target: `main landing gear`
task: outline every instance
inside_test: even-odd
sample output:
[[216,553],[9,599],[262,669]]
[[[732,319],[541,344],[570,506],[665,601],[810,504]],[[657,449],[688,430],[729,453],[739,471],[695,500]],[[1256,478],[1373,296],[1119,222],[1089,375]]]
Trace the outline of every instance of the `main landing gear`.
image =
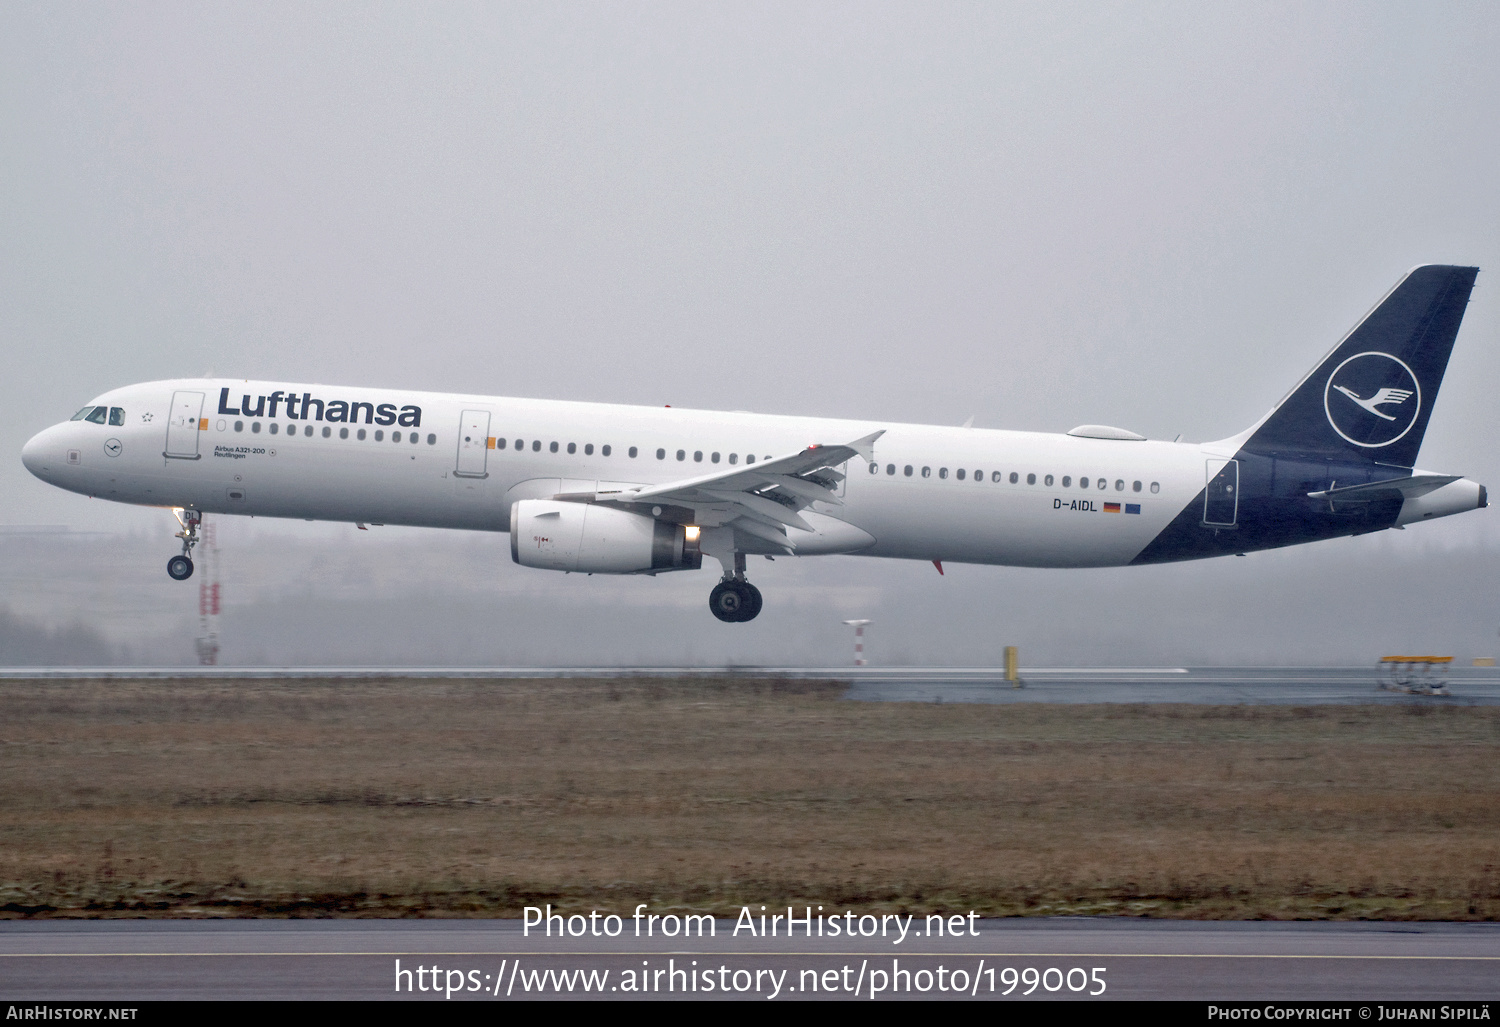
[[[762,596],[759,590],[744,578],[745,562],[744,554],[736,553],[734,557],[734,571],[723,578],[710,593],[709,606],[715,617],[724,622],[746,622],[754,619],[762,609]],[[725,564],[726,573],[729,569],[726,559]]]
[[183,540],[183,553],[168,560],[167,569],[169,576],[175,580],[185,580],[193,574],[194,566],[190,556],[193,547],[200,540],[199,529],[202,519],[201,512],[188,508],[173,510],[182,529],[174,536]]
[[719,620],[726,622],[745,622],[754,619],[762,608],[762,595],[755,586],[741,579],[727,579],[719,582],[712,591],[709,598],[710,609]]

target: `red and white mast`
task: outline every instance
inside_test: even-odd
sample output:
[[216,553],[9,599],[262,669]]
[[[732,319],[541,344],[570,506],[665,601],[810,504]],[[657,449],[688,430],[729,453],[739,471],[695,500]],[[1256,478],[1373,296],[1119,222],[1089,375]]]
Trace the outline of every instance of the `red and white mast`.
[[199,600],[200,636],[194,642],[200,666],[213,666],[217,664],[219,651],[218,630],[218,621],[220,610],[220,587],[215,525],[205,519],[202,526],[202,543],[198,550],[198,568],[200,573]]

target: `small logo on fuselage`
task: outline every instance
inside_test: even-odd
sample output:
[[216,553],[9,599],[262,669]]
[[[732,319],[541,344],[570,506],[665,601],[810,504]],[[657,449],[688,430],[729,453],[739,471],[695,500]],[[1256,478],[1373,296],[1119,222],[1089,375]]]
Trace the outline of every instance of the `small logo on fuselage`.
[[1421,408],[1420,386],[1414,374],[1406,363],[1386,353],[1370,351],[1350,356],[1336,368],[1325,385],[1324,406],[1329,423],[1341,438],[1361,448],[1379,448],[1392,444],[1404,436],[1415,423]]

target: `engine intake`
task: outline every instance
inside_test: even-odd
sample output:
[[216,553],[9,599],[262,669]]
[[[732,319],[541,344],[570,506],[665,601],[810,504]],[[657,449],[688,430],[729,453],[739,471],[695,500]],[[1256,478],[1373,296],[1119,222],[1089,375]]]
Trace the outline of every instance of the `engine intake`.
[[700,568],[702,559],[696,540],[687,539],[685,526],[608,506],[548,500],[521,500],[511,506],[510,536],[513,561],[526,567],[574,572],[620,574],[647,573]]

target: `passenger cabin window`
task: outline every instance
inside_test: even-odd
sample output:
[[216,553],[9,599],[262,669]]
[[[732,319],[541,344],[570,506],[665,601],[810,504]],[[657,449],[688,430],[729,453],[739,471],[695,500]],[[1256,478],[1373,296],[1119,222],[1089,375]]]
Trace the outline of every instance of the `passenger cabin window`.
[[729,464],[734,465],[738,463],[738,453],[730,453],[728,459]]
[[1132,491],[1138,493],[1142,490],[1142,481],[1137,480],[1132,483]]
[[1100,491],[1106,489],[1108,484],[1107,480],[1103,478],[1099,478],[1097,481],[1097,487]]
[[502,437],[496,439],[496,449],[503,450],[507,448],[507,440]]
[[1061,482],[1062,487],[1066,488],[1071,486],[1072,482],[1071,477],[1066,475],[1062,477]]
[[[373,436],[374,441],[379,442],[384,440],[384,434],[383,430],[378,429],[374,431]],[[273,432],[275,426],[273,424]]]
[[676,460],[680,462],[685,460],[685,455],[686,455],[684,450],[677,450],[676,453]]
[[[601,449],[601,454],[605,457],[609,457],[612,451],[612,447],[606,443]],[[631,454],[634,457],[634,450],[632,447]]]
[[552,453],[558,453],[559,445],[556,441],[552,441],[549,446],[549,451]]
[[[430,433],[427,437],[427,443],[430,445],[435,445],[437,441],[437,437],[435,433]],[[415,433],[413,437],[415,441]]]
[[693,455],[693,460],[696,462],[702,462],[703,458],[703,451],[695,451]]
[[1026,480],[1027,485],[1034,485],[1036,482],[1036,475],[1033,473],[1028,473]]
[[1151,493],[1155,494],[1159,492],[1160,488],[1159,483],[1155,482],[1151,482],[1150,489]]
[[948,469],[945,467],[939,469],[939,473],[938,475],[940,479],[946,479],[948,476]]
[[326,426],[322,428],[322,434],[321,432],[323,438],[331,438],[331,427]]
[[339,433],[340,440],[346,440],[349,436],[349,431],[347,427],[341,427]]
[[[261,422],[257,421],[251,422],[251,433],[259,433],[261,430]],[[361,430],[360,437],[363,438],[363,430]]]
[[716,452],[713,452],[710,458],[712,463],[717,464],[720,462],[720,453]]
[[659,461],[665,459],[666,453],[665,449],[659,448],[656,452],[656,456]]
[[1052,486],[1054,481],[1053,475],[1049,474],[1044,477],[1044,484],[1047,486]]
[[392,433],[392,441],[398,443],[402,441],[402,433],[398,431]]
[[593,444],[586,444],[584,448],[584,452],[587,457],[593,455],[594,449]]
[[1009,484],[1017,484],[1019,480],[1018,473],[1016,472],[1011,472],[1009,475]]
[[966,479],[966,469],[960,468],[955,471],[957,480],[962,481]]
[[886,468],[886,473],[889,475],[894,475],[896,472],[896,466],[893,464],[888,464]]
[[992,474],[992,480],[995,484],[1001,482],[1002,478],[1002,472],[994,471]]
[[[234,432],[243,432],[244,422],[238,420],[234,422]],[[347,434],[347,430],[345,429],[345,435]]]
[[757,461],[753,454],[748,454],[746,457],[746,464],[753,464]]
[[577,451],[576,443],[570,442],[567,446],[567,453],[570,455],[575,455]]
[[269,430],[270,434],[277,434],[279,430],[279,425],[273,421],[269,426]]
[[538,438],[538,440],[533,440],[531,446],[533,452],[540,452],[541,448],[541,442]]
[[[366,439],[366,429],[361,428],[357,430],[357,440],[362,441]],[[258,427],[258,422],[257,424],[253,427]]]
[[921,471],[921,475],[924,479],[930,477],[931,473],[931,468],[927,466],[924,466]]

